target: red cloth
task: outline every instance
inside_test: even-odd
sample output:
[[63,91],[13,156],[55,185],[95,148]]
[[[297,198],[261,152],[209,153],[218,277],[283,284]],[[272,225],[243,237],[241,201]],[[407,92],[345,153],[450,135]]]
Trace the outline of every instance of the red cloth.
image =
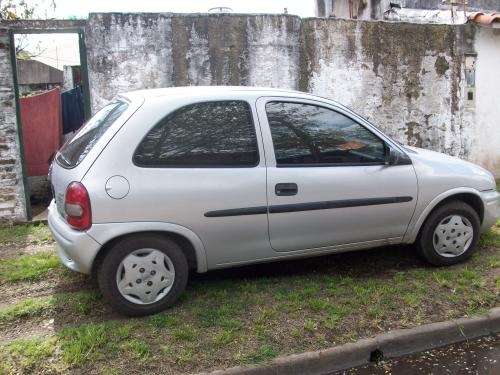
[[62,131],[61,102],[61,97],[59,87],[39,95],[19,99],[21,118],[24,153],[28,176],[39,176],[47,174],[52,157],[61,145]]

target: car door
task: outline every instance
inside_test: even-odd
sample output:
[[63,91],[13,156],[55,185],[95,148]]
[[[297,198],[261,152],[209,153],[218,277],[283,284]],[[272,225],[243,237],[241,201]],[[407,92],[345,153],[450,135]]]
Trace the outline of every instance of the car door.
[[397,242],[403,237],[414,210],[417,194],[417,180],[411,161],[406,156],[403,163],[391,166],[386,163],[388,149],[392,147],[398,150],[397,146],[375,129],[349,111],[326,102],[284,97],[268,97],[257,100],[258,115],[261,121],[268,169],[267,174],[268,213],[270,242],[275,251],[291,251],[385,240]]

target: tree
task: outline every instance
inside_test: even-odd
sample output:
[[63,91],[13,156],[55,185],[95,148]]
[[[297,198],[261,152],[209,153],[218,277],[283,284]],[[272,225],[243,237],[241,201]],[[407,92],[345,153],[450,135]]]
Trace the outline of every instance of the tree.
[[14,1],[16,0],[0,0],[0,20],[8,20],[29,19],[33,18],[35,12],[35,8],[36,4],[30,5],[24,0]]
[[[54,12],[56,8],[55,0],[49,0],[33,1],[29,2],[25,0],[0,0],[0,20],[10,20],[10,21],[26,19],[36,19],[41,17],[48,18],[50,12]],[[16,39],[16,57],[19,59],[28,60],[40,55],[45,51],[41,49],[39,44],[35,46],[29,51],[27,50],[28,42],[28,37],[24,34],[20,34]]]

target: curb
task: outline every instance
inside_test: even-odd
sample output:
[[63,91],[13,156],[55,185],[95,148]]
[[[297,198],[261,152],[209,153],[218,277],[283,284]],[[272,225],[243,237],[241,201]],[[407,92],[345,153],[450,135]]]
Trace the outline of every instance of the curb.
[[323,374],[335,371],[343,370],[369,363],[373,352],[386,358],[391,358],[418,352],[500,332],[500,306],[490,310],[486,315],[470,318],[463,318],[441,322],[428,324],[409,329],[399,329],[378,335],[372,338],[362,339],[356,342],[317,351],[291,355],[277,358],[266,364],[250,366],[241,366],[200,374],[221,375],[277,375]]

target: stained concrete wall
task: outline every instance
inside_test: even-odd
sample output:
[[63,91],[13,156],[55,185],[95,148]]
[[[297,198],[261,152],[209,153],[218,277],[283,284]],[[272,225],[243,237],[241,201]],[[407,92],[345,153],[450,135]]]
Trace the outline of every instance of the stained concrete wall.
[[56,84],[60,84],[63,80],[63,71],[60,70],[38,61],[34,60],[18,60],[17,63],[17,68],[18,84],[28,85],[31,84],[43,84],[47,83]]
[[304,55],[302,59],[301,89],[339,101],[363,115],[396,139],[411,145],[440,151],[467,159],[474,152],[470,135],[473,124],[469,122],[470,115],[463,105],[464,90],[463,83],[463,55],[471,48],[466,41],[472,37],[473,30],[468,26],[454,27],[443,25],[425,25],[379,22],[363,22],[348,20],[311,19],[303,22],[303,35]]
[[299,80],[300,31],[301,23],[300,18],[291,16],[198,15],[142,14],[108,14],[90,14],[87,36],[88,56],[93,110],[100,107],[117,92],[136,89],[188,85],[245,85],[296,88]]
[[[120,91],[144,88],[185,85],[251,85],[298,89],[334,99],[345,104],[371,120],[389,134],[403,143],[431,149],[468,159],[480,160],[481,146],[473,142],[479,131],[474,121],[474,108],[465,107],[464,54],[474,51],[474,27],[469,25],[454,26],[360,21],[335,19],[300,19],[293,16],[278,16],[134,14],[92,14],[89,20],[87,37],[91,90],[94,111]],[[496,154],[492,165],[497,165],[500,155]]]
[[[91,14],[85,29],[92,108],[94,112],[119,92],[137,89],[186,85],[243,85],[266,86],[302,90],[337,100],[368,118],[390,135],[403,143],[440,151],[480,163],[500,176],[500,110],[497,91],[500,83],[497,72],[500,55],[498,31],[482,29],[472,25],[459,26],[357,21],[336,19],[306,19],[285,15],[222,15],[112,14]],[[0,44],[0,106],[5,109],[0,114],[0,174],[0,217],[23,217],[25,210],[21,199],[24,195],[20,170],[19,146],[16,142],[15,107],[10,62],[7,49]],[[473,103],[466,101],[465,54],[478,53],[476,64],[476,97]]]

